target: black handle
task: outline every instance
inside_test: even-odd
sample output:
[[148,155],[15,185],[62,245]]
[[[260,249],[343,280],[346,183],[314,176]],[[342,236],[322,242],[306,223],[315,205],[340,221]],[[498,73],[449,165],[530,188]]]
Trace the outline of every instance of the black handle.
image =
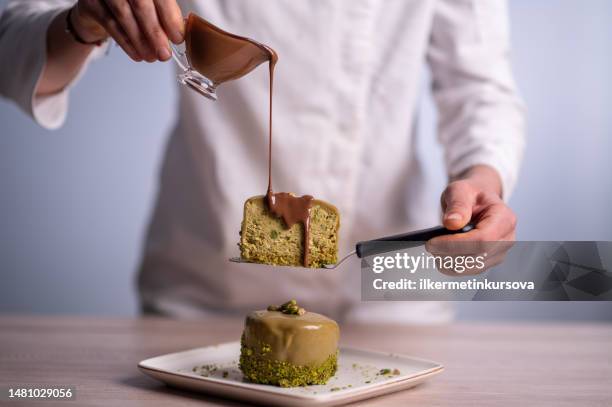
[[[440,236],[468,232],[474,229],[474,225],[470,223],[458,230],[450,230],[440,226],[430,228],[408,233],[395,235],[356,243],[356,253],[359,258],[391,251],[400,250],[416,247],[433,238]],[[383,245],[379,242],[390,242]]]

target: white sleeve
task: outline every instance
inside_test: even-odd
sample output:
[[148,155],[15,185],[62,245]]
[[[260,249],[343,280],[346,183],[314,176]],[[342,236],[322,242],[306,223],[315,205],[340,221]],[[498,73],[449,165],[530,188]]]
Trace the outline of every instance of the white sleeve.
[[433,94],[439,113],[438,136],[443,146],[446,165],[450,177],[455,176],[472,166],[480,163],[495,168],[501,177],[504,200],[508,199],[516,181],[525,143],[525,111],[515,86],[509,59],[509,27],[506,2],[502,0],[437,0],[427,57],[433,80]]
[[85,68],[89,60],[103,53],[105,47],[98,47],[90,56],[83,66],[80,73],[61,91],[55,94],[37,98],[34,93],[46,62],[46,40],[48,27],[53,19],[61,12],[72,5],[75,1],[69,0],[13,0],[8,3],[4,10],[0,11],[0,80],[0,95],[15,102],[22,110],[33,118],[37,123],[46,128],[53,129],[60,127],[65,120],[68,107],[68,96],[69,90],[76,82]]

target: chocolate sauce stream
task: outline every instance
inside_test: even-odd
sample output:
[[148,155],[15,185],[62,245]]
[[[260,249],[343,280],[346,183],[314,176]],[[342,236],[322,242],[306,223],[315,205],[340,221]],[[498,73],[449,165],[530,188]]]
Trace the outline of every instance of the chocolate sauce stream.
[[274,70],[278,57],[275,51],[264,45],[245,37],[238,36],[225,31],[192,13],[187,18],[185,42],[187,54],[190,66],[214,82],[215,87],[221,83],[239,78],[249,73],[259,65],[267,60],[269,64],[269,107],[268,186],[266,196],[267,204],[271,213],[284,220],[288,229],[298,222],[302,222],[304,229],[304,248],[303,265],[307,268],[309,263],[310,213],[313,197],[308,195],[297,197],[286,192],[274,193],[272,187],[272,118]]
[[268,186],[266,196],[268,206],[271,213],[278,217],[282,217],[287,227],[291,228],[295,223],[300,222],[303,224],[304,234],[304,248],[303,263],[304,267],[308,267],[309,263],[310,219],[310,209],[312,205],[313,196],[307,195],[297,197],[287,192],[274,193],[272,187],[272,153],[273,133],[272,129],[273,125],[273,92],[274,70],[277,60],[277,54],[272,50],[270,50],[269,71],[269,125],[268,164]]
[[268,155],[268,187],[266,196],[267,196],[269,202],[272,195],[272,143],[273,135],[272,131],[273,125],[273,93],[274,71],[277,60],[277,56],[273,50],[269,63],[269,132]]

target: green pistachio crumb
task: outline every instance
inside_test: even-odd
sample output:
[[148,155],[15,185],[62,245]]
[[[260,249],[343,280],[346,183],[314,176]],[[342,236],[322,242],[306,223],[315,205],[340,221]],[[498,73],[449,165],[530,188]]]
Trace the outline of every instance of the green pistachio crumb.
[[298,306],[297,301],[294,299],[291,300],[286,302],[278,306],[271,305],[267,307],[267,311],[277,311],[285,314],[292,315],[296,315],[303,316],[307,311],[303,308]]
[[387,375],[391,373],[391,370],[386,368],[387,369],[381,369],[379,372],[380,375]]
[[222,377],[225,378],[227,378],[229,373],[227,372],[229,371],[225,371],[222,373]]
[[341,390],[341,388],[339,387],[334,387],[329,390],[332,391],[332,392]]

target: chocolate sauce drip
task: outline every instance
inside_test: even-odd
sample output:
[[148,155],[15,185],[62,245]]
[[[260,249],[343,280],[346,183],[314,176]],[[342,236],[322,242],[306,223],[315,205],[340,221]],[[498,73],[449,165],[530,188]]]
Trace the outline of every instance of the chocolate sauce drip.
[[273,134],[272,129],[273,105],[272,101],[273,89],[274,70],[277,60],[277,56],[275,52],[271,50],[269,66],[269,140],[268,151],[269,155],[268,166],[268,186],[266,198],[269,209],[272,214],[283,219],[288,229],[296,223],[300,221],[303,225],[304,233],[304,248],[303,263],[304,267],[308,267],[309,261],[310,221],[310,209],[312,205],[313,196],[307,195],[299,197],[286,192],[274,193],[272,187],[272,148]]
[[285,192],[273,193],[269,187],[266,196],[269,209],[275,216],[282,217],[288,228],[291,228],[295,223],[300,222],[303,224],[304,232],[304,248],[303,263],[304,267],[308,267],[309,261],[310,220],[310,210],[312,203],[313,197],[309,195],[305,195],[300,197]]
[[304,247],[303,266],[308,267],[309,261],[310,213],[313,197],[309,195],[298,197],[286,192],[274,193],[272,187],[272,106],[274,74],[274,70],[278,57],[274,50],[264,45],[245,37],[238,36],[224,31],[192,13],[188,16],[185,35],[186,51],[189,63],[193,68],[212,81],[215,85],[244,76],[265,61],[269,61],[269,107],[268,184],[266,199],[270,212],[283,220],[288,229],[298,222],[302,222],[304,229]]

